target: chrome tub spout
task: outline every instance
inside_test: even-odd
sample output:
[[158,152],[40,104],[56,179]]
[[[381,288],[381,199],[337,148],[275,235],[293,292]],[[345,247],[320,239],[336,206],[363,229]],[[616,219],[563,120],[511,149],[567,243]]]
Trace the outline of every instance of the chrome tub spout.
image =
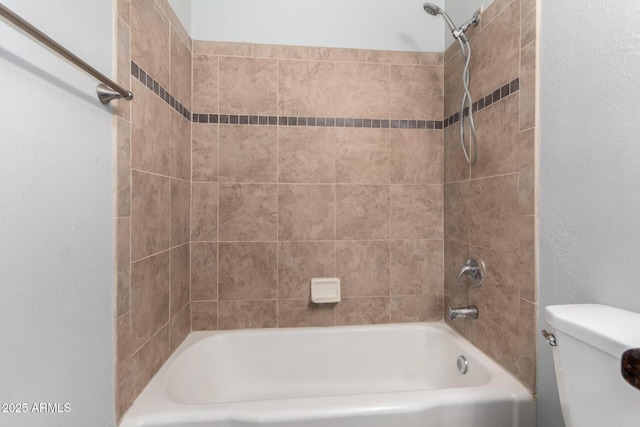
[[453,308],[449,307],[448,312],[448,319],[451,320],[462,318],[461,319],[478,319],[478,308],[474,305],[464,307],[458,308]]

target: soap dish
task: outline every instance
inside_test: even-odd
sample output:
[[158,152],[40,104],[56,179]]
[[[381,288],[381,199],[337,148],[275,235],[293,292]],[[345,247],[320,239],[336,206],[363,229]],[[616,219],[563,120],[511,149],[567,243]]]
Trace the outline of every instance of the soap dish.
[[313,278],[311,281],[311,298],[312,302],[317,304],[332,303],[336,303],[341,300],[340,291],[340,278]]

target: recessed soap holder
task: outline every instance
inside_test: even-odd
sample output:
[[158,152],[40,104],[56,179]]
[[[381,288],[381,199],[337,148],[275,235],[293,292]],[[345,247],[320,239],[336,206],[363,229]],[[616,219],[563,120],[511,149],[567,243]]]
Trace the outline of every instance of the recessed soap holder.
[[336,303],[341,300],[340,289],[340,278],[313,278],[311,281],[311,298],[312,302],[317,304]]

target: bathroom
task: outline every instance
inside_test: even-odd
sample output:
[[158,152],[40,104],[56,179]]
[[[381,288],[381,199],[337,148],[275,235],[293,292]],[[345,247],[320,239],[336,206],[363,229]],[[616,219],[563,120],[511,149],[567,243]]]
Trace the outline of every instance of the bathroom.
[[[0,262],[3,274],[0,308],[3,335],[0,426],[118,425],[145,388],[186,339],[207,331],[341,331],[348,328],[438,324],[503,372],[535,402],[535,425],[546,427],[564,426],[552,350],[539,330],[552,330],[544,317],[547,305],[596,303],[640,313],[640,288],[634,284],[634,260],[640,252],[635,220],[640,197],[634,112],[640,63],[637,23],[640,5],[628,0],[606,5],[601,2],[513,0],[439,0],[433,16],[416,0],[330,0],[320,5],[298,0],[128,0],[93,2],[4,0],[0,2],[133,94],[133,100],[118,99],[103,107],[95,97],[95,81],[4,21],[0,24],[0,71],[4,101],[1,107]],[[443,15],[462,26],[481,10],[480,19],[463,33],[471,45],[469,88],[477,143],[474,151],[469,118],[459,114],[463,93],[464,56]],[[315,304],[310,301],[310,280],[339,277],[342,297],[338,303]],[[485,262],[486,281],[475,289],[466,276],[457,285],[455,277],[473,252]],[[448,308],[477,307],[478,319],[448,319]],[[460,142],[460,123],[465,123],[465,149],[478,163],[468,166]]]

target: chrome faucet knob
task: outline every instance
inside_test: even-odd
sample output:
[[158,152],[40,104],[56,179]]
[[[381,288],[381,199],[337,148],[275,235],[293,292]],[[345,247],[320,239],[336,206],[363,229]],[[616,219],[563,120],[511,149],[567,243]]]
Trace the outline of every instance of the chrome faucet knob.
[[479,268],[475,262],[476,261],[470,260],[460,269],[460,270],[457,275],[456,279],[457,285],[458,283],[459,285],[463,275],[468,275],[472,278],[475,278],[479,273]]
[[481,286],[484,282],[485,276],[485,266],[484,262],[480,257],[480,256],[474,253],[470,253],[467,261],[459,271],[456,277],[456,283],[460,285],[463,276],[466,275],[468,276],[472,287],[476,288]]

